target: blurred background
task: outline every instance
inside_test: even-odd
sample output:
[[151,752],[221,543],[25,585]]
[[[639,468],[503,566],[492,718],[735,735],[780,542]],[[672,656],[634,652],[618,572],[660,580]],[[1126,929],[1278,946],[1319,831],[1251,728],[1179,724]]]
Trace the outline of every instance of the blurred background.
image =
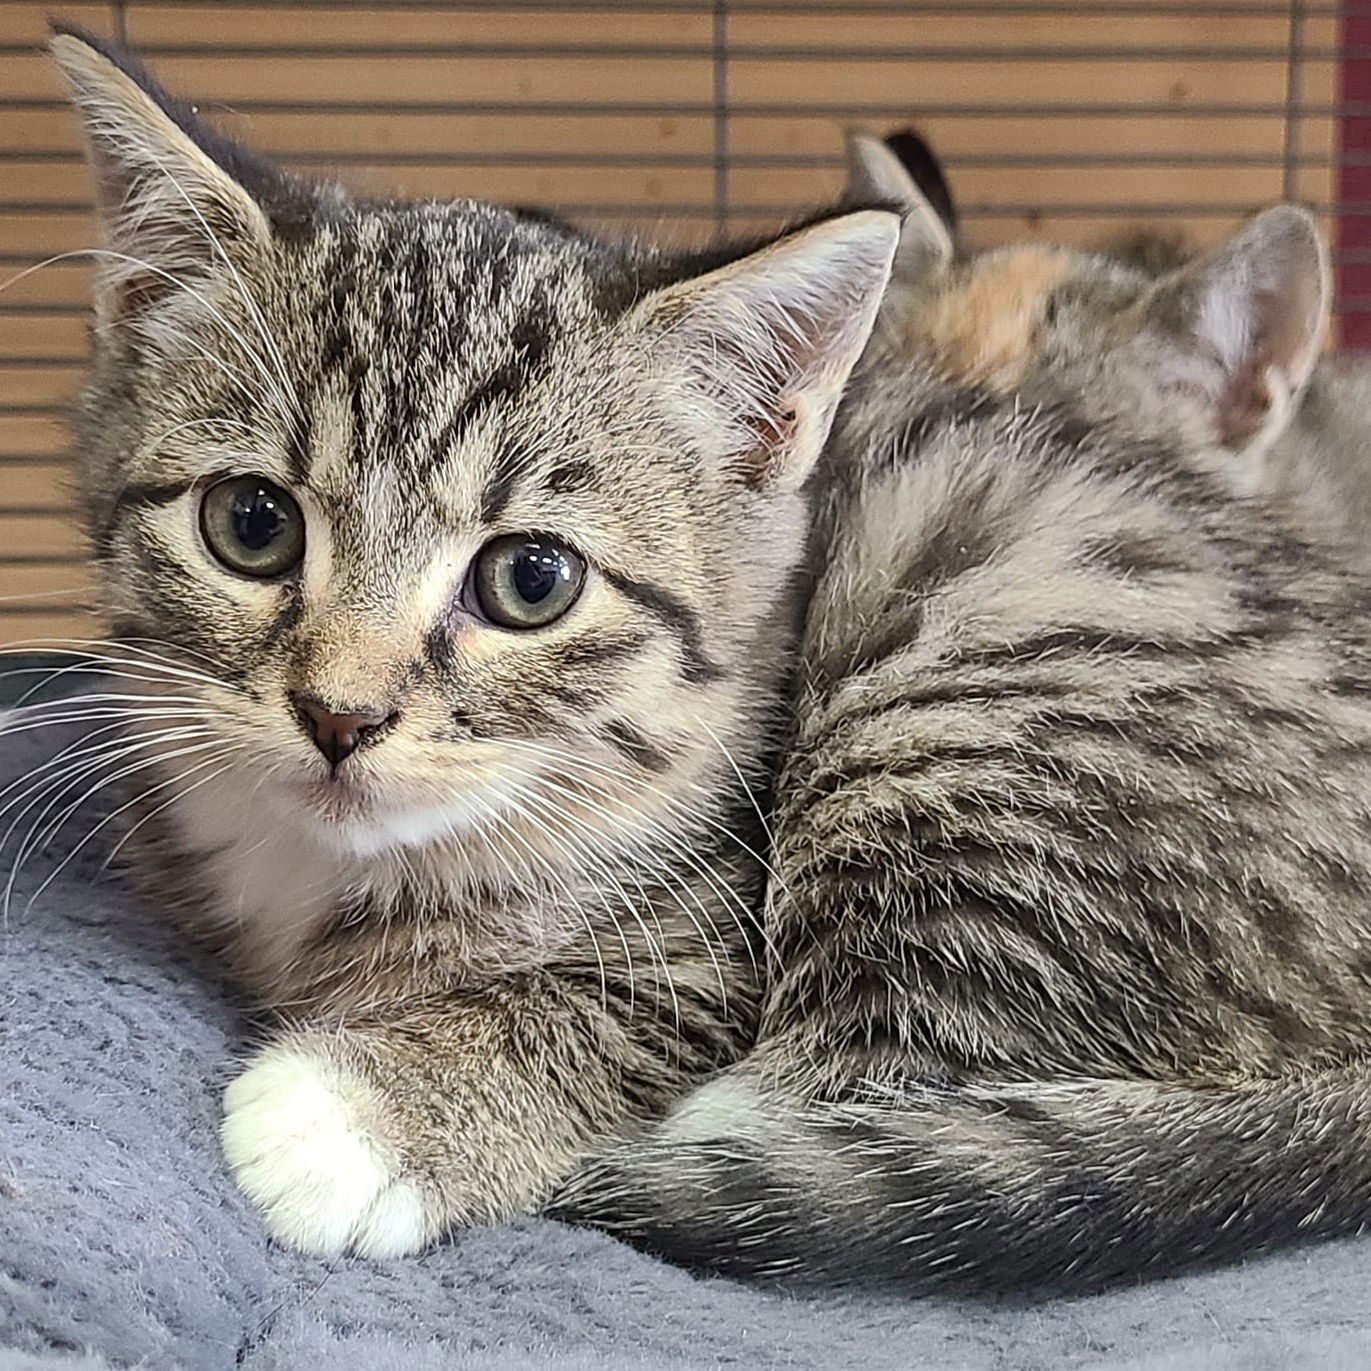
[[[357,3],[157,3],[72,4],[0,2],[0,284],[48,256],[97,244],[76,128],[41,46],[48,12],[133,43],[168,84],[221,126],[295,165],[330,170],[367,189],[556,206],[591,227],[632,230],[676,242],[771,225],[841,189],[843,128],[919,127],[945,161],[967,238],[978,246],[1030,237],[1089,244],[1137,226],[1175,232],[1196,248],[1225,235],[1256,207],[1298,198],[1323,212],[1339,261],[1338,345],[1371,348],[1371,0],[1319,4],[1288,0],[1094,0],[943,0],[710,0]],[[88,268],[77,259],[48,266],[0,292],[0,643],[95,632],[81,608],[85,580],[79,536],[68,514],[62,409],[77,385],[86,348]]]

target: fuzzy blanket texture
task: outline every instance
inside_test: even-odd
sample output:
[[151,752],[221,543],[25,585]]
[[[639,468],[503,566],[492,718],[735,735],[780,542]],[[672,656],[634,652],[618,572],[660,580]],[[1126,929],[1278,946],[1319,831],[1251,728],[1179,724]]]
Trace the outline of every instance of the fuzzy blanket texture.
[[[23,864],[0,938],[0,1371],[108,1371],[112,1368],[191,1371],[485,1371],[554,1368],[581,1371],[701,1371],[705,1368],[923,1368],[1018,1371],[1111,1368],[1115,1371],[1272,1371],[1371,1367],[1371,1239],[1324,1245],[1228,1270],[1081,1300],[1022,1305],[861,1299],[801,1299],[684,1274],[596,1235],[535,1219],[459,1235],[418,1259],[388,1263],[302,1259],[272,1245],[226,1175],[215,1141],[221,1091],[253,1035],[244,1009],[160,919],[101,870],[108,848],[100,833],[33,899],[99,817],[92,810],[73,817],[51,849]],[[29,775],[64,742],[41,731],[0,738],[0,788]],[[0,891],[13,865],[13,844],[0,861]]]

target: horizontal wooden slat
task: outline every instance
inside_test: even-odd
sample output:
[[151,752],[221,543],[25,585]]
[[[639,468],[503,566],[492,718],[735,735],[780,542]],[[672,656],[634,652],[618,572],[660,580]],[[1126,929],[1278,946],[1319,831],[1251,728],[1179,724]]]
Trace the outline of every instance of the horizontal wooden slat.
[[[738,58],[730,62],[730,102],[744,111],[750,104],[792,104],[801,89],[806,104],[856,106],[905,102],[913,109],[920,104],[1048,105],[1061,106],[1105,104],[1173,107],[1278,104],[1286,97],[1286,65],[1282,60],[1211,63],[1195,60],[1100,60],[1065,69],[1059,62],[1024,60],[1013,64],[974,62],[951,64],[928,62],[913,57],[869,62],[835,61],[797,63]],[[1308,63],[1303,70],[1309,91],[1334,88],[1333,63]]]
[[34,367],[10,365],[0,365],[0,405],[14,407],[65,406],[75,395],[81,383],[84,368],[79,362],[67,365]]
[[86,355],[88,331],[85,318],[80,315],[39,315],[7,314],[0,311],[0,359],[35,357],[81,359]]
[[[36,415],[0,413],[0,457],[10,457],[16,454],[26,454],[59,457],[68,450],[69,436],[65,425],[59,416],[48,414]],[[0,468],[0,487],[10,478],[6,468]]]
[[[1064,105],[1111,103],[1174,107],[1280,103],[1285,97],[1286,62],[1277,58],[1208,63],[1197,59],[1115,58],[1070,65],[1050,60],[936,62],[909,55],[879,60],[774,60],[734,56],[729,63],[730,102],[737,106],[792,103],[860,105],[878,102]],[[292,56],[288,62],[254,57],[165,57],[156,64],[160,77],[199,100],[352,101],[394,102],[461,99],[514,105],[552,101],[585,104],[619,102],[704,104],[712,98],[712,63],[702,57],[555,57],[536,62],[517,56]],[[50,98],[61,93],[46,55],[11,55],[5,59],[12,95],[21,98]],[[1303,65],[1306,98],[1335,89],[1335,63],[1313,60]]]
[[68,563],[40,565],[28,564],[0,565],[0,616],[22,604],[27,610],[59,610],[72,605],[83,606],[91,601],[94,589],[92,572],[86,562],[74,561]]
[[648,12],[625,9],[506,7],[492,5],[436,10],[387,4],[365,9],[315,3],[304,9],[269,6],[178,5],[170,7],[138,5],[136,1],[128,7],[129,40],[154,55],[163,46],[207,48],[253,44],[295,49],[348,46],[423,45],[513,46],[530,48],[622,45],[653,47],[704,46],[711,41],[712,19],[710,12]]
[[[492,159],[595,158],[712,157],[714,125],[706,115],[631,116],[575,113],[535,117],[519,114],[417,114],[385,110],[364,114],[336,111],[238,113],[208,109],[214,123],[255,148],[290,160],[329,163],[441,160],[460,162],[464,154]],[[1022,116],[926,115],[920,104],[855,120],[826,114],[770,116],[736,114],[729,124],[729,148],[732,158],[841,157],[842,130],[859,126],[879,135],[913,123],[922,129],[946,161],[967,157],[1013,160],[1028,154],[1043,160],[1105,155],[1120,161],[1187,156],[1282,159],[1286,122],[1282,116],[1037,116],[1028,137]],[[46,159],[66,166],[61,198],[88,202],[91,190],[74,131],[70,144],[40,135],[41,126],[54,122],[52,112],[0,108],[0,151],[12,160],[0,164],[7,199],[18,154],[27,162]],[[1333,121],[1323,116],[1296,120],[1300,156],[1330,158],[1336,154]]]
[[21,151],[78,154],[81,147],[80,128],[75,114],[63,103],[56,103],[49,107],[0,106],[0,154]]
[[58,253],[94,248],[100,245],[100,233],[93,215],[84,211],[66,211],[0,210],[0,258],[26,258],[36,262]]
[[[711,66],[706,57],[570,57],[534,62],[522,57],[407,57],[402,62],[383,56],[327,57],[299,56],[287,61],[207,56],[164,58],[157,62],[157,73],[169,86],[203,100],[325,101],[343,99],[383,104],[405,101],[479,101],[518,105],[553,101],[586,104],[611,102],[706,103],[711,97]],[[11,95],[21,98],[51,98],[60,92],[47,56],[12,55],[5,58]]]
[[13,649],[28,645],[38,648],[55,643],[66,643],[73,640],[84,642],[101,636],[100,620],[94,614],[71,611],[59,611],[28,615],[6,614],[0,606],[0,646]]
[[0,510],[13,512],[28,509],[49,509],[68,506],[72,498],[71,473],[64,463],[25,462],[0,465]]
[[[653,164],[649,158],[636,165],[596,167],[592,176],[584,166],[466,166],[447,163],[388,166],[383,163],[348,165],[345,180],[360,191],[388,190],[423,198],[438,196],[453,198],[473,197],[500,202],[589,202],[657,204],[708,199],[712,192],[712,171],[708,166],[686,167]],[[66,203],[78,208],[88,205],[90,189],[83,169],[70,163],[43,160],[12,163],[4,168],[3,195],[10,205],[28,202],[42,206]]]
[[[892,12],[901,14],[929,12],[945,16],[954,5],[961,15],[987,13],[1000,18],[1013,18],[1028,10],[1049,8],[1049,3],[1036,6],[1023,0],[730,0],[730,7],[737,12],[760,11],[771,13],[802,14],[815,11],[830,11],[857,16],[873,13]],[[1239,17],[1258,12],[1279,18],[1287,13],[1288,0],[1059,0],[1050,4],[1050,12],[1068,22],[1099,13],[1139,11],[1154,15],[1179,12],[1184,14],[1203,3],[1208,10]],[[1303,7],[1307,16],[1324,18],[1336,15],[1340,7],[1338,0],[1307,0]],[[239,0],[225,0],[234,5]]]
[[45,515],[0,514],[0,548],[4,549],[6,555],[20,558],[36,556],[74,558],[83,554],[83,544],[79,532],[71,518]]
[[486,114],[465,112],[413,113],[383,109],[363,114],[337,110],[323,112],[257,111],[245,114],[212,106],[206,111],[220,127],[266,152],[311,155],[325,159],[342,152],[353,158],[381,160],[388,155],[453,157],[468,152],[513,156],[544,154],[629,157],[667,155],[709,155],[713,146],[714,123],[709,115],[644,115],[566,113],[532,116],[518,113]]
[[[1195,49],[1286,51],[1289,34],[1289,18],[1281,14],[1221,16],[1196,1],[1190,13],[1155,14],[1091,13],[1072,15],[1068,23],[1062,13],[962,13],[950,24],[948,13],[850,14],[816,3],[813,13],[788,14],[782,22],[774,15],[733,12],[728,21],[728,38],[735,51],[744,52],[749,48],[805,47],[822,53],[862,48],[910,55],[926,49],[963,49],[974,54],[995,51],[1020,54],[1026,50]],[[1328,49],[1338,42],[1337,21],[1331,18],[1307,19],[1303,36],[1306,49]]]
[[[1159,157],[1189,155],[1280,158],[1284,152],[1285,117],[1151,115],[1122,118],[1081,116],[1024,118],[1016,115],[969,117],[922,114],[927,102],[912,103],[906,112],[852,121],[821,115],[792,115],[765,118],[739,112],[729,120],[730,152],[740,156],[837,155],[843,127],[863,127],[879,135],[913,124],[921,129],[942,158],[953,164],[962,156],[1013,158],[1028,152],[1044,158],[1106,155],[1123,162],[1139,156]],[[1323,117],[1298,120],[1299,146],[1303,154],[1330,156],[1335,150],[1334,122]]]
[[[237,47],[245,44],[301,50],[350,46],[443,45],[462,46],[706,46],[713,40],[709,13],[642,12],[631,9],[482,8],[420,9],[399,5],[361,9],[320,4],[299,8],[218,5],[130,6],[130,38],[154,55],[160,47]],[[815,3],[814,13],[768,14],[730,13],[726,32],[732,49],[794,47],[819,51],[857,47],[904,52],[952,47],[979,50],[1199,47],[1284,51],[1289,21],[1279,13],[1223,15],[1196,10],[1195,14],[1079,14],[1064,24],[1059,14],[962,14],[954,28],[943,13],[845,13]],[[1319,16],[1306,21],[1304,40],[1309,49],[1327,48],[1336,42],[1336,20]]]
[[91,274],[89,266],[73,262],[63,262],[39,267],[33,270],[16,266],[0,268],[0,311],[30,306],[86,306],[91,295]]

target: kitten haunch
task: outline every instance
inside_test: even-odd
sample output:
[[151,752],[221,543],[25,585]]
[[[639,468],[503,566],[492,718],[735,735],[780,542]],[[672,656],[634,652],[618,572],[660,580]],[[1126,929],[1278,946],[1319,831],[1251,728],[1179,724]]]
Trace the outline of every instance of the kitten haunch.
[[1078,1291],[1244,1257],[1292,1242],[1361,1232],[1371,1220],[1371,588],[1348,543],[1270,486],[1246,478],[1282,440],[1318,352],[1327,311],[1327,254],[1309,216],[1286,207],[1259,217],[1229,243],[1161,278],[1094,255],[1027,247],[956,260],[936,215],[911,213],[878,329],[841,408],[825,461],[821,562],[801,649],[796,732],[777,783],[767,934],[773,955],[756,1049],[678,1105],[666,1122],[595,1158],[560,1192],[553,1209],[686,1264],[793,1284],[883,1285],[906,1291]]

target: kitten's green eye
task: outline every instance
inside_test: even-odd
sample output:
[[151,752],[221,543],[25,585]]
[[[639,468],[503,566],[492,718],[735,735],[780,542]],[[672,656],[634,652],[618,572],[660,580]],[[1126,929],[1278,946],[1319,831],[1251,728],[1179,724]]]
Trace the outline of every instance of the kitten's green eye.
[[478,610],[495,625],[512,629],[530,629],[545,626],[565,614],[578,598],[585,579],[585,563],[579,555],[553,540],[539,535],[513,535],[495,539],[479,552],[474,565],[471,585]]
[[230,569],[242,575],[261,578],[279,577],[297,566],[304,556],[305,538],[303,516],[293,497],[264,477],[246,476],[222,480],[205,491],[200,508],[200,525],[204,539],[215,556]]

